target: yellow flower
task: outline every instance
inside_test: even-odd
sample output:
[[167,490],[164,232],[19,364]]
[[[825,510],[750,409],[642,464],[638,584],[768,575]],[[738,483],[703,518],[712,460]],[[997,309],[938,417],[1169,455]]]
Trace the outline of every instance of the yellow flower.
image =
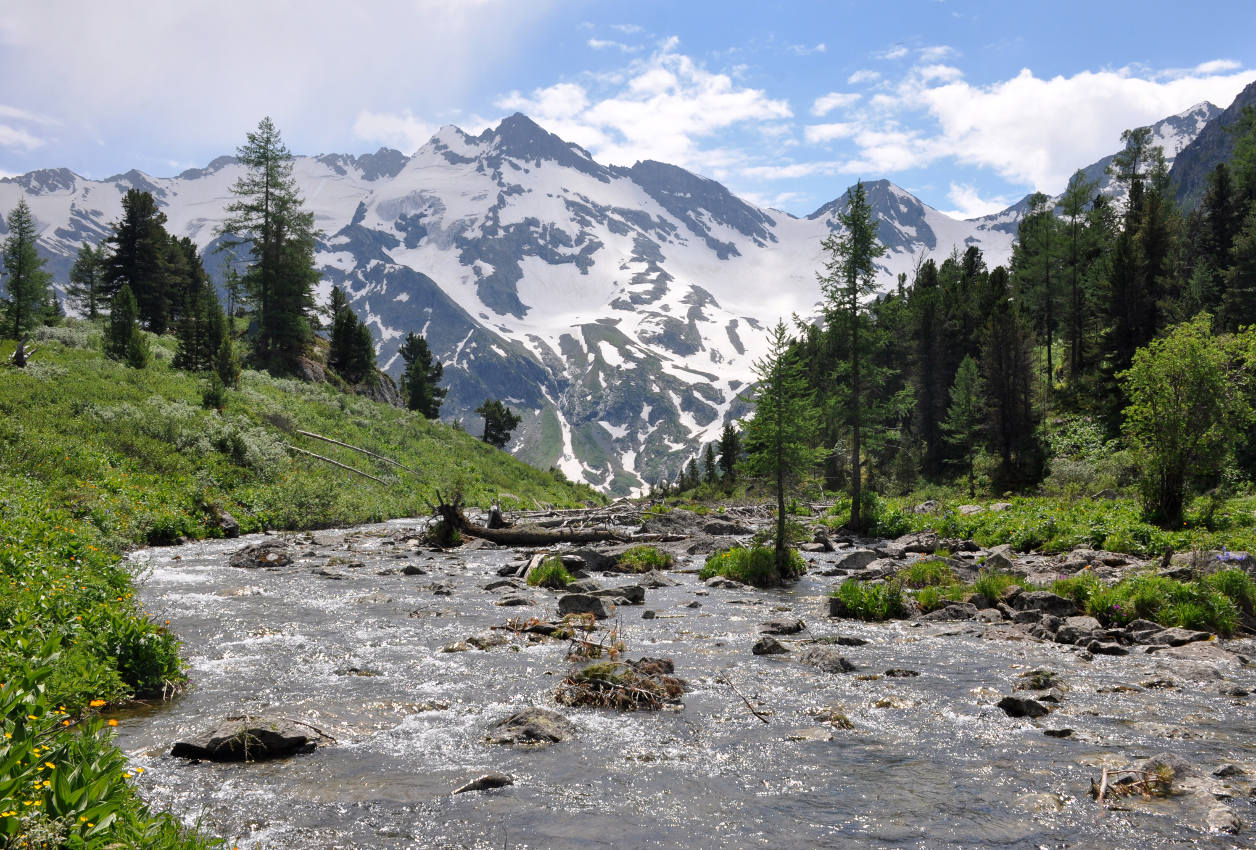
[[94,699],[90,701],[89,705],[94,708],[103,706],[107,704],[107,701],[102,699]]
[[116,719],[110,718],[108,721],[108,725],[112,727],[116,727],[118,725],[118,721]]

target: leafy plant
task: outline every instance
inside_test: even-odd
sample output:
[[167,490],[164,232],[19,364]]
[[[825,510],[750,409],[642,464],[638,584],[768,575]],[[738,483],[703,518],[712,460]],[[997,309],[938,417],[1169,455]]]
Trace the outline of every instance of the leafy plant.
[[616,559],[615,568],[623,572],[638,573],[648,572],[654,570],[669,569],[674,566],[675,559],[671,554],[649,545],[640,545],[629,548]]
[[955,583],[955,574],[949,563],[945,559],[935,558],[922,559],[918,560],[908,567],[898,572],[898,578],[908,587],[917,589],[934,586],[947,586]]
[[888,619],[906,617],[909,612],[902,586],[898,581],[871,582],[862,582],[855,579],[847,579],[830,595],[840,601],[844,616],[867,621],[883,621]]
[[783,570],[778,566],[774,550],[761,546],[754,546],[750,548],[736,547],[708,556],[698,577],[703,580],[716,576],[721,576],[744,583],[760,587],[774,587],[795,579],[806,571],[806,563],[796,550],[788,549],[788,566]]
[[530,586],[538,586],[553,589],[563,589],[575,579],[565,568],[560,558],[548,556],[528,575],[527,582]]

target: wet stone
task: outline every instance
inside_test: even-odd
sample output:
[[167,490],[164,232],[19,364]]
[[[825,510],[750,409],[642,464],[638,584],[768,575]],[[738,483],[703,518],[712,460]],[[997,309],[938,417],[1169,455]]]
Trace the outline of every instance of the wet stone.
[[572,593],[560,597],[558,601],[558,615],[563,616],[571,614],[591,614],[597,619],[604,619],[609,616],[609,612],[603,599],[587,594]]
[[769,621],[759,624],[758,631],[763,634],[772,635],[788,635],[800,633],[805,627],[805,623],[799,619],[797,620],[775,620]]
[[493,772],[482,775],[455,789],[452,793],[457,794],[475,791],[484,791],[513,785],[514,781],[511,776],[497,772]]
[[309,725],[281,717],[255,716],[228,717],[207,733],[191,740],[178,742],[171,748],[171,755],[175,757],[218,762],[247,762],[264,761],[312,752],[318,744],[331,739]]
[[1048,715],[1048,708],[1038,701],[1027,697],[1007,696],[1000,700],[996,705],[1009,716],[1018,718],[1025,717],[1034,718]]
[[545,746],[550,744],[570,740],[579,732],[579,728],[565,716],[557,712],[538,708],[528,708],[492,723],[486,730],[485,739],[487,743],[502,745]]
[[817,645],[808,648],[799,655],[799,660],[803,663],[817,668],[825,672],[834,674],[852,672],[856,667],[835,649],[829,646]]
[[752,649],[752,653],[757,656],[782,654],[788,652],[788,649],[776,639],[770,636],[764,636],[754,643]]

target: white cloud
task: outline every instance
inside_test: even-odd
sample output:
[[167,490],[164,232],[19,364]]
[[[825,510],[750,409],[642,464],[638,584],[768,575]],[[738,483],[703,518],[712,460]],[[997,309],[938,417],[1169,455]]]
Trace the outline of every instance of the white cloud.
[[353,133],[358,138],[395,148],[409,155],[426,143],[437,130],[437,126],[417,118],[408,110],[398,113],[380,113],[363,110],[358,115],[353,126]]
[[851,74],[847,79],[848,84],[855,85],[875,82],[881,79],[881,74],[875,70],[867,69],[860,69]]
[[830,175],[842,171],[844,164],[836,161],[812,161],[814,162],[791,163],[779,165],[763,165],[749,166],[741,169],[740,174],[745,177],[754,179],[771,181],[785,179],[795,179],[819,175]]
[[909,52],[907,47],[902,44],[898,44],[892,47],[874,54],[876,58],[884,60],[895,60],[907,56]]
[[918,61],[922,63],[935,63],[958,53],[953,47],[942,45],[938,46],[930,46],[920,49],[918,53]]
[[789,191],[772,194],[766,194],[750,191],[745,192],[737,192],[738,197],[761,208],[768,209],[783,209],[793,202],[806,199],[802,193]]
[[644,32],[644,28],[635,24],[613,24],[610,28],[627,35],[639,34]]
[[1199,65],[1194,69],[1194,73],[1198,75],[1209,75],[1235,71],[1242,68],[1242,63],[1229,59],[1219,59],[1203,63]]
[[43,146],[46,142],[44,139],[37,137],[26,130],[0,123],[0,148],[10,148],[31,151]]
[[947,198],[956,207],[944,213],[949,216],[960,219],[972,219],[1002,211],[1012,204],[1014,199],[1003,196],[983,198],[973,185],[950,182]]
[[827,49],[826,44],[822,42],[811,46],[800,44],[789,45],[787,49],[792,53],[799,56],[805,56],[825,53]]
[[852,122],[837,122],[807,126],[804,130],[804,137],[807,142],[813,144],[821,144],[854,136],[858,130],[858,125]]
[[641,50],[640,46],[629,45],[618,41],[589,38],[587,44],[590,48],[598,50],[607,49],[616,49],[625,53],[635,53]]
[[561,83],[524,95],[513,93],[496,101],[498,108],[524,111],[560,136],[583,146],[601,161],[626,165],[642,159],[654,159],[702,170],[715,176],[746,163],[746,153],[730,147],[703,148],[701,142],[737,125],[773,126],[781,119],[793,117],[786,101],[773,99],[760,90],[738,86],[729,75],[710,71],[676,50],[679,41],[669,37],[652,56],[632,62],[623,73],[589,79],[587,84]]
[[822,117],[835,109],[849,106],[860,100],[861,95],[857,93],[847,93],[831,92],[816,99],[811,109],[811,114],[818,117]]

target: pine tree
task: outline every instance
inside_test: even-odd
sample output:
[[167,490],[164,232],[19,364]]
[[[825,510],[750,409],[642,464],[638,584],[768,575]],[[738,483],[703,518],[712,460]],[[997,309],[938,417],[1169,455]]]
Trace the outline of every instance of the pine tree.
[[227,205],[228,216],[219,231],[237,240],[249,242],[254,261],[243,278],[259,323],[253,352],[259,363],[276,374],[294,374],[310,343],[311,331],[308,314],[313,305],[312,288],[318,277],[314,265],[315,233],[312,213],[305,211],[292,174],[291,155],[268,116],[260,122],[256,131],[247,134],[247,143],[238,149],[238,156],[247,171],[231,189],[238,199]]
[[38,232],[32,215],[25,199],[21,198],[16,206],[5,219],[9,234],[0,247],[0,261],[3,265],[3,293],[0,303],[3,307],[4,331],[10,333],[12,338],[20,340],[36,326],[43,323],[47,305],[50,275],[43,270],[44,260],[37,255]]
[[691,457],[684,468],[683,479],[683,490],[691,490],[696,488],[701,482],[700,474],[696,458]]
[[1074,387],[1085,369],[1087,361],[1087,339],[1093,309],[1091,295],[1087,286],[1086,269],[1093,259],[1091,246],[1094,240],[1088,225],[1087,213],[1097,192],[1098,181],[1087,180],[1083,171],[1078,170],[1071,177],[1060,204],[1064,221],[1062,270],[1067,282],[1067,294],[1064,305],[1064,336],[1067,346],[1068,377]]
[[917,272],[911,291],[909,303],[912,377],[915,390],[915,432],[924,443],[925,450],[921,470],[926,477],[933,477],[941,472],[945,454],[941,424],[946,414],[946,390],[950,380],[946,350],[950,347],[952,335],[944,319],[944,296],[939,283],[937,267],[933,260],[926,260]]
[[105,340],[105,353],[111,358],[124,361],[134,368],[144,368],[148,361],[148,345],[137,323],[137,304],[128,284],[124,283],[121,288],[112,298],[109,325]]
[[1060,222],[1055,214],[1051,199],[1040,191],[1029,197],[1029,210],[1018,226],[1018,238],[1013,250],[1012,267],[1018,300],[1033,322],[1045,348],[1046,360],[1046,387],[1049,395],[1055,382],[1053,351],[1060,307],[1060,275],[1059,270]]
[[704,457],[704,479],[706,484],[715,484],[718,480],[718,472],[716,456],[714,444],[708,443],[705,448]]
[[851,527],[857,531],[863,530],[862,503],[862,453],[864,385],[861,367],[864,350],[860,340],[860,328],[864,314],[863,299],[875,291],[875,260],[886,251],[877,238],[877,231],[862,183],[858,182],[848,194],[848,208],[837,217],[845,232],[839,237],[835,232],[824,239],[822,248],[826,254],[824,274],[818,278],[827,301],[826,311],[832,321],[843,321],[848,329],[850,344],[849,348],[848,403],[846,408],[851,436],[850,463]]
[[[172,241],[170,269],[178,269],[184,291],[175,330],[178,341],[178,348],[174,361],[174,367],[196,372],[216,372],[220,350],[227,337],[226,322],[215,288],[205,272],[198,253],[193,243],[186,238]],[[224,384],[233,384],[220,375]]]
[[328,356],[328,365],[350,384],[358,384],[374,374],[376,365],[374,341],[367,327],[351,308],[344,292],[337,287],[332,288],[330,310],[332,314]]
[[732,423],[725,423],[719,443],[719,465],[724,481],[729,484],[735,481],[737,465],[739,461],[741,452],[741,435]]
[[432,355],[424,337],[411,333],[407,334],[399,351],[406,365],[401,382],[402,393],[408,408],[419,412],[428,419],[438,419],[441,405],[448,390],[439,386],[444,366]]
[[511,433],[521,422],[521,418],[503,404],[500,400],[488,399],[474,411],[484,418],[483,441],[500,449],[504,449],[510,439]]
[[150,193],[130,188],[122,199],[123,217],[113,225],[113,232],[105,241],[113,248],[105,260],[102,277],[105,292],[112,296],[125,285],[129,287],[136,301],[139,319],[152,333],[161,334],[167,330],[174,304],[167,274],[167,262],[170,240],[164,226],[166,218],[158,209],[154,198]]
[[991,275],[991,286],[1006,293],[997,303],[986,324],[980,368],[982,377],[983,405],[988,414],[988,444],[1000,460],[994,483],[997,490],[1015,490],[1036,482],[1041,471],[1042,454],[1036,433],[1038,417],[1033,405],[1032,378],[1031,332],[1020,311],[1008,293],[1008,276],[1000,266]]
[[103,269],[105,256],[103,246],[93,247],[86,242],[82,242],[70,274],[69,283],[66,287],[66,297],[75,308],[89,319],[97,319],[106,300],[103,289]]
[[790,560],[787,549],[785,500],[786,490],[816,465],[825,453],[812,447],[816,438],[817,422],[812,396],[795,357],[783,322],[779,322],[770,332],[767,355],[753,364],[756,381],[753,400],[755,407],[753,416],[745,422],[747,457],[745,468],[749,474],[769,480],[775,491],[777,506],[777,521],[775,538],[775,561],[783,573],[788,571]]
[[970,356],[966,356],[960,365],[949,393],[950,401],[946,419],[942,426],[947,442],[955,451],[958,457],[957,462],[966,475],[971,497],[975,497],[975,460],[981,448],[981,434],[984,421],[979,373],[976,361]]

